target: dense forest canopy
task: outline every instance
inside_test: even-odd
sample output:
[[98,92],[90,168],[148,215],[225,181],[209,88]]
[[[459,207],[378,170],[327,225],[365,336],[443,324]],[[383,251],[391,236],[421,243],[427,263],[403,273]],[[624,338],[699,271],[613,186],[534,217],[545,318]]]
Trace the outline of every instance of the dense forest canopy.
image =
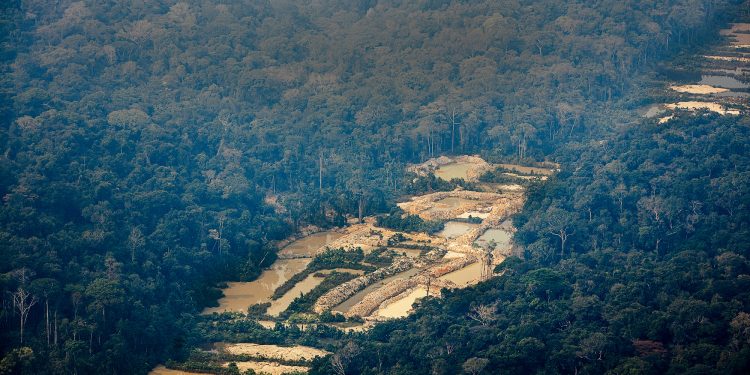
[[[409,318],[376,326],[369,334],[353,339],[337,353],[345,353],[347,373],[376,374],[452,374],[464,372],[502,374],[536,373],[625,374],[745,374],[750,368],[750,255],[747,244],[750,240],[750,187],[746,182],[750,168],[750,124],[746,118],[712,116],[676,119],[667,126],[650,124],[612,139],[608,144],[580,146],[576,170],[563,172],[533,192],[523,213],[515,218],[520,231],[516,238],[525,248],[525,260],[510,258],[498,266],[503,275],[469,289],[450,292],[441,300],[429,300]],[[567,246],[561,248],[559,238],[548,234],[563,227],[571,234]],[[320,360],[313,373],[336,374],[329,361]]]
[[[481,154],[489,160],[537,161],[552,157],[567,166],[557,181],[535,192],[519,222],[519,239],[527,248],[528,267],[554,267],[532,274],[574,286],[574,273],[554,269],[573,265],[559,260],[577,253],[617,254],[635,249],[669,259],[690,243],[699,262],[736,262],[726,279],[746,266],[746,179],[745,120],[697,119],[697,134],[664,134],[662,139],[621,140],[602,152],[590,142],[614,136],[623,125],[638,121],[633,109],[646,100],[636,95],[649,85],[648,74],[656,64],[713,36],[738,0],[586,1],[238,1],[9,1],[1,3],[0,141],[0,286],[3,304],[0,313],[0,372],[71,373],[140,373],[184,350],[197,312],[218,297],[217,281],[252,279],[275,258],[274,243],[306,224],[341,225],[347,215],[389,211],[392,201],[415,187],[405,182],[403,165],[443,154]],[[455,293],[463,301],[488,299],[505,284],[530,283],[520,269],[473,291]],[[550,221],[579,228],[566,248],[535,232]],[[703,133],[717,149],[715,156],[690,141]],[[429,302],[439,318],[454,303],[450,295],[444,303]],[[667,169],[677,152],[694,165]],[[729,302],[742,288],[732,284],[722,298]],[[465,355],[479,358],[487,348],[478,344]],[[710,184],[715,195],[702,196],[698,182]],[[562,288],[557,296],[568,302],[572,289]],[[735,130],[733,134],[712,131],[714,125]],[[580,367],[578,363],[556,368],[562,373]],[[529,352],[543,353],[530,338]],[[353,361],[363,372],[373,364]],[[691,182],[679,191],[673,180]],[[425,311],[405,324],[418,324]],[[669,346],[662,336],[647,337]],[[396,359],[387,364],[410,367]],[[648,299],[652,310],[664,308]],[[718,150],[731,142],[728,154]]]

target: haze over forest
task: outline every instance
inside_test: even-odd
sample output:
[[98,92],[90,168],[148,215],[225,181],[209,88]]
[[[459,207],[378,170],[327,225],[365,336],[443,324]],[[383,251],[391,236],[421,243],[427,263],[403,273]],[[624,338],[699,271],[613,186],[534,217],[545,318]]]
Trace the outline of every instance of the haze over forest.
[[0,8],[0,374],[490,374],[747,374],[750,370],[750,5],[745,0],[474,0],[316,0],[207,0],[73,1],[7,0]]

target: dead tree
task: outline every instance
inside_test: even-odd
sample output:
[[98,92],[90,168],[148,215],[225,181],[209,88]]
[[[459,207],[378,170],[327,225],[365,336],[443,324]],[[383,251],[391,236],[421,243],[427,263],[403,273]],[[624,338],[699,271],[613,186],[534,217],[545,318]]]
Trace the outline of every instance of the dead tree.
[[30,310],[38,301],[37,297],[32,295],[26,288],[28,274],[27,276],[28,269],[23,269],[18,272],[18,276],[20,284],[17,290],[12,294],[14,306],[18,310],[20,317],[20,343],[23,344],[24,330]]

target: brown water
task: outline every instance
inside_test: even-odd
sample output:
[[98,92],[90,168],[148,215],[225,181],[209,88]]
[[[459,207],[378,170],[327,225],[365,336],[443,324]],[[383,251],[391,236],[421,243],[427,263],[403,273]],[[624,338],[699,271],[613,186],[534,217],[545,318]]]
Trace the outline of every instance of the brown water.
[[276,317],[282,312],[286,310],[294,299],[313,290],[316,287],[323,281],[325,277],[317,277],[313,274],[309,275],[303,280],[299,282],[291,289],[280,298],[271,302],[271,306],[267,310],[268,315]]
[[465,222],[447,221],[444,228],[438,235],[443,237],[449,239],[455,238],[460,236],[479,226],[478,224],[464,223]]
[[313,290],[316,287],[321,284],[325,277],[316,277],[315,274],[320,273],[326,275],[334,271],[351,273],[360,275],[365,271],[340,268],[332,270],[323,270],[309,275],[303,280],[299,282],[291,289],[280,298],[271,302],[271,306],[267,310],[268,314],[275,317],[287,309],[294,299]]
[[464,287],[471,284],[478,282],[481,276],[481,270],[482,266],[480,262],[475,262],[465,267],[449,273],[439,277],[439,279],[444,280],[452,281],[459,287]]
[[726,74],[740,76],[746,75],[750,73],[750,68],[739,66],[732,69],[723,69],[711,68],[706,70],[707,73],[713,73],[711,74],[721,75]]
[[331,231],[326,231],[313,234],[305,237],[293,242],[285,247],[279,252],[279,256],[283,258],[285,256],[294,256],[298,257],[305,256],[312,257],[322,248],[328,244],[343,236],[343,234]]
[[723,88],[732,89],[739,89],[750,88],[750,84],[744,83],[740,81],[735,78],[729,76],[719,75],[703,75],[700,84],[709,85]]
[[408,294],[403,298],[389,304],[383,308],[379,309],[375,315],[391,318],[398,318],[407,316],[413,305],[417,299],[425,297],[427,294],[426,288],[418,287]]
[[391,281],[408,278],[418,273],[419,269],[413,268],[403,272],[374,283],[361,290],[345,301],[330,310],[333,312],[346,313],[355,305],[361,301],[370,293],[380,288]]
[[270,269],[265,270],[256,280],[249,282],[232,282],[228,283],[228,288],[223,290],[225,296],[219,300],[219,306],[205,309],[202,314],[209,314],[215,312],[246,312],[248,307],[253,304],[271,302],[270,298],[274,290],[296,274],[302,271],[310,263],[311,259],[279,259],[272,265]]
[[456,163],[451,163],[441,166],[434,172],[435,176],[444,180],[449,181],[452,179],[457,178],[468,179],[468,172],[472,165],[472,163],[468,163],[454,162]]
[[511,237],[511,233],[505,230],[501,229],[496,229],[492,228],[485,231],[474,243],[478,245],[485,248],[489,246],[490,241],[494,241],[497,249],[501,249],[509,246]]

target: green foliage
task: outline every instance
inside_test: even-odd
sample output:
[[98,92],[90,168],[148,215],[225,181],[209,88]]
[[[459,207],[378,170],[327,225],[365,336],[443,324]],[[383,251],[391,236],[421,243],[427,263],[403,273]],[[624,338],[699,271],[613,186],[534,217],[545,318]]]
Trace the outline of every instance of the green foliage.
[[[208,322],[195,314],[218,298],[217,281],[253,279],[276,258],[273,244],[305,224],[342,225],[350,217],[385,212],[404,193],[451,189],[466,182],[406,177],[403,166],[443,154],[478,153],[491,160],[508,158],[540,160],[570,144],[582,149],[560,152],[562,164],[573,165],[579,156],[587,163],[573,177],[595,183],[573,200],[562,198],[578,191],[566,171],[559,178],[571,182],[542,187],[531,196],[518,238],[529,250],[528,258],[547,267],[588,251],[633,247],[665,256],[687,245],[704,250],[709,258],[728,252],[744,257],[747,177],[726,166],[744,165],[742,134],[711,132],[711,154],[686,168],[661,168],[682,152],[695,152],[699,144],[672,151],[670,141],[687,138],[678,132],[640,141],[638,152],[622,146],[608,159],[588,143],[637,115],[618,110],[617,102],[649,76],[640,74],[676,50],[713,35],[706,33],[735,1],[477,1],[375,2],[366,1],[278,2],[194,0],[177,4],[148,1],[128,7],[117,1],[8,1],[0,3],[0,260],[2,295],[18,290],[10,275],[27,268],[36,302],[31,308],[26,330],[33,357],[18,356],[19,326],[15,319],[0,319],[0,352],[13,371],[40,373],[143,373],[170,356],[178,357],[203,339],[283,339],[248,322]],[[537,333],[565,326],[566,318],[553,323],[528,323],[517,329],[519,338],[533,337],[559,352],[544,354],[562,364],[543,371],[576,372],[579,339],[551,342]],[[684,318],[669,328],[666,316],[654,313],[652,326],[639,330],[666,341],[674,330],[694,328],[691,319],[706,306],[688,299],[672,308]],[[455,322],[435,325],[477,347],[454,349],[462,361],[441,357],[445,372],[458,373],[463,362],[490,342],[483,332],[468,332]],[[554,229],[540,210],[554,201],[576,228],[567,243],[548,234]],[[701,209],[661,193],[671,187],[651,170],[681,181],[677,195],[692,200],[709,183],[712,187]],[[732,288],[746,282],[739,276],[715,285],[721,298],[734,298]],[[509,356],[486,368],[526,369],[523,357]],[[683,363],[716,356],[713,347],[685,353]],[[598,172],[596,181],[584,175],[600,160],[613,160],[622,159]],[[559,299],[541,300],[532,308],[565,310]],[[687,294],[706,286],[680,272]],[[423,360],[403,365],[402,372],[428,371]],[[742,367],[742,356],[725,355],[727,366]],[[13,305],[2,306],[2,317],[12,317]],[[385,352],[385,363],[405,352]],[[351,264],[348,260],[331,258],[325,264]],[[298,339],[307,334],[289,330],[285,336]],[[644,176],[620,172],[638,168]],[[633,362],[624,368],[650,368]],[[605,234],[610,223],[617,236]]]
[[332,272],[324,276],[324,280],[311,291],[294,299],[287,309],[280,315],[283,317],[288,317],[296,313],[300,313],[311,312],[313,306],[317,299],[330,290],[341,284],[357,277],[357,275],[346,272]]
[[518,184],[524,186],[528,186],[531,182],[527,179],[511,175],[507,175],[506,173],[514,173],[514,172],[505,168],[500,167],[486,172],[479,177],[479,180],[483,182],[495,183],[508,184]]
[[271,305],[270,301],[265,303],[262,303],[254,304],[248,307],[248,311],[247,312],[249,316],[256,317],[265,317],[267,313],[267,310]]
[[393,262],[393,258],[397,255],[396,252],[385,247],[381,247],[372,250],[364,257],[363,261],[374,265],[378,267],[387,267]]
[[362,264],[364,257],[364,253],[361,248],[351,250],[347,250],[342,248],[334,249],[327,248],[321,253],[316,255],[304,270],[291,277],[276,289],[271,298],[276,299],[280,298],[298,283],[317,271],[341,268],[369,271],[373,271],[375,267]]
[[432,234],[439,232],[444,228],[444,222],[435,220],[426,221],[417,215],[405,214],[400,208],[396,208],[386,215],[381,215],[377,217],[376,226],[403,232],[424,232]]
[[[513,256],[495,268],[503,275],[471,288],[444,292],[443,298],[424,301],[410,318],[382,324],[354,342],[366,353],[381,353],[377,356],[358,354],[349,363],[348,371],[382,373],[400,369],[411,374],[481,372],[485,361],[493,373],[649,373],[746,373],[750,367],[747,355],[750,351],[750,292],[749,214],[750,184],[736,184],[750,168],[750,124],[747,116],[727,117],[708,115],[679,118],[667,125],[643,124],[609,140],[609,146],[584,150],[573,147],[568,162],[584,166],[571,173],[565,171],[530,193],[526,206],[516,221],[520,228],[514,240],[526,250],[525,260]],[[559,238],[545,233],[558,232],[561,227],[571,227],[568,248],[561,256]],[[492,319],[476,319],[477,306],[497,306]],[[331,373],[316,361],[313,373]]]

